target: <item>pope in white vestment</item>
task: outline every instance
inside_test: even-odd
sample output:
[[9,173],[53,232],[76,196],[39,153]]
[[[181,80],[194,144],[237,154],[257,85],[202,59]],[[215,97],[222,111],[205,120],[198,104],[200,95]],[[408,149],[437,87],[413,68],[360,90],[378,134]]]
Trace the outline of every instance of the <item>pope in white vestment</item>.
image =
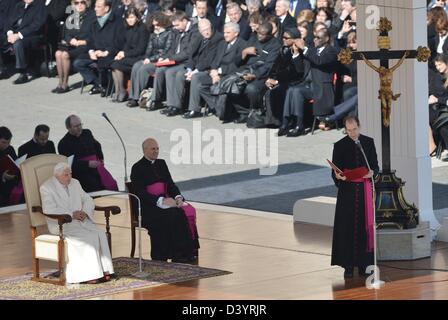
[[[68,260],[66,264],[66,279],[67,283],[77,283],[100,279],[105,275],[114,273],[110,251],[105,233],[97,228],[93,222],[94,204],[93,200],[82,188],[78,180],[71,178],[71,168],[65,163],[60,163],[55,166],[54,172],[54,176],[41,185],[40,190],[41,195],[43,212],[46,214],[67,214],[72,216],[72,222],[63,225],[63,232],[68,245],[67,252]],[[57,220],[47,218],[48,229],[51,234],[59,235],[59,228]]]

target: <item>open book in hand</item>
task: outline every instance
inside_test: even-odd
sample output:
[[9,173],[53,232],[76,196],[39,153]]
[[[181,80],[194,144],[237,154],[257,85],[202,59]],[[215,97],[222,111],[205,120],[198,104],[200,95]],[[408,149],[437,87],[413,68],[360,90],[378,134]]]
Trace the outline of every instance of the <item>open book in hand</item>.
[[334,171],[341,175],[346,177],[346,181],[354,181],[362,178],[368,174],[369,170],[365,167],[361,167],[353,169],[346,169],[343,171],[339,168],[333,163],[329,160],[327,158],[327,161],[330,165]]
[[15,160],[14,161],[10,155],[7,155],[0,158],[0,167],[2,172],[8,171],[9,176],[10,175],[19,176],[20,174],[20,164],[26,160],[27,154],[26,154],[21,157]]

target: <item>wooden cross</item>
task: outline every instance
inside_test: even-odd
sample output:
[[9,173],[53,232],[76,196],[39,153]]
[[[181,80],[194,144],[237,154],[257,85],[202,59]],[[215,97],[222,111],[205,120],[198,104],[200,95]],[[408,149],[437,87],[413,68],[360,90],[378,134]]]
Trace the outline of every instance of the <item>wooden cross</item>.
[[[354,60],[363,60],[368,66],[379,74],[380,84],[379,96],[378,97],[381,101],[382,129],[382,155],[383,173],[387,173],[391,172],[390,157],[390,117],[392,102],[397,100],[401,94],[394,94],[392,90],[393,74],[402,64],[407,59],[412,59],[416,58],[419,62],[427,62],[431,54],[429,49],[421,46],[416,50],[390,50],[391,44],[389,33],[392,29],[392,23],[385,17],[381,17],[377,29],[379,31],[378,42],[379,51],[353,52],[350,48],[342,49],[338,56],[338,60],[344,64],[349,64]],[[389,68],[389,59],[399,59],[399,62],[391,68]],[[377,67],[370,60],[379,60],[381,66]]]

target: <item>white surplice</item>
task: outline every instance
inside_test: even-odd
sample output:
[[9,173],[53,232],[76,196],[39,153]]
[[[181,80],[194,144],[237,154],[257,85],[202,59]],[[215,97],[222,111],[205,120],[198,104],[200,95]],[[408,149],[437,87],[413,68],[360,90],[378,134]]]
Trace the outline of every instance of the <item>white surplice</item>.
[[[67,241],[68,249],[68,260],[66,264],[66,279],[68,283],[77,283],[97,279],[103,277],[103,272],[114,273],[111,257],[106,235],[93,223],[94,203],[92,199],[82,188],[78,180],[72,178],[70,184],[66,187],[61,184],[54,176],[43,184],[40,188],[43,212],[47,214],[67,214],[72,216],[73,212],[80,210],[85,212],[88,216],[83,222],[73,219],[71,223],[64,224],[63,229],[64,235]],[[57,220],[47,218],[47,222],[50,233],[57,235],[59,234],[59,228]]]

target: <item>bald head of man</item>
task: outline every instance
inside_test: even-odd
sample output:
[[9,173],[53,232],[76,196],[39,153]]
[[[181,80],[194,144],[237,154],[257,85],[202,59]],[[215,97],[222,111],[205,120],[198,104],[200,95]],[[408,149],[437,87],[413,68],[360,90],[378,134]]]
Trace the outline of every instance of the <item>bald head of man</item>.
[[159,150],[159,146],[156,140],[152,138],[148,138],[143,142],[142,146],[144,157],[148,160],[155,160],[158,158]]

